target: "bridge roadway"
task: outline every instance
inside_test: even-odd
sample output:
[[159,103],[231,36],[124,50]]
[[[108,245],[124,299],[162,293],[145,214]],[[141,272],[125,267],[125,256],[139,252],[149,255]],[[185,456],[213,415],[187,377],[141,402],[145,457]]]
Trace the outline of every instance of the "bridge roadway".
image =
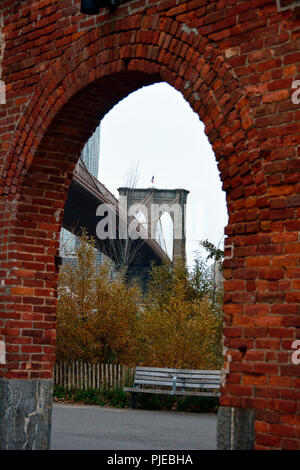
[[[141,278],[148,273],[152,263],[161,264],[163,260],[169,260],[167,255],[156,241],[152,239],[144,239],[130,240],[125,249],[126,240],[119,239],[119,229],[121,217],[119,209],[119,202],[109,190],[105,186],[89,173],[83,162],[79,159],[70,187],[65,207],[63,222],[63,227],[68,230],[79,236],[81,233],[81,228],[85,227],[87,234],[95,239],[97,249],[102,252],[111,259],[118,267],[126,249],[129,251],[127,258],[128,262],[128,272],[129,276]],[[109,204],[117,216],[116,239],[105,238],[104,240],[97,237],[96,229],[98,222],[106,216],[96,216],[97,207],[102,204]]]

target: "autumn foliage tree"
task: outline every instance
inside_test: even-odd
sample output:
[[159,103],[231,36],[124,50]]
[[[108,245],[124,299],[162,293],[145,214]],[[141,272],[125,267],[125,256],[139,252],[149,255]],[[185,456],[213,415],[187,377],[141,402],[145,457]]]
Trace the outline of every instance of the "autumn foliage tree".
[[60,272],[58,295],[57,342],[56,354],[58,359],[63,359],[76,360],[80,357],[85,360],[91,359],[91,350],[93,347],[93,335],[91,327],[91,323],[94,316],[94,307],[96,291],[95,255],[92,247],[89,243],[88,237],[84,234],[81,239],[76,251],[78,265],[67,264],[62,266]]
[[171,273],[167,265],[153,268],[151,275],[148,295],[146,301],[146,306],[140,318],[138,330],[140,343],[139,348],[143,364],[149,366],[183,368],[215,368],[221,366],[221,346],[222,314],[221,303],[218,307],[212,303],[209,293],[209,286],[204,282],[206,277],[202,266],[200,282],[199,264],[195,266],[194,270],[190,275],[183,265],[177,264]]
[[66,264],[62,266],[60,274],[57,328],[57,360],[77,360],[91,362],[118,362],[131,364],[135,361],[134,343],[132,339],[135,335],[135,330],[140,294],[139,288],[135,286],[127,287],[122,272],[116,279],[111,279],[109,265],[105,263],[99,267],[97,265],[93,240],[84,233],[79,242],[77,249],[77,265]]
[[138,285],[128,285],[124,271],[115,278],[110,277],[109,266],[105,263],[98,268],[96,264],[94,245],[92,240],[84,234],[81,239],[77,251],[78,259],[77,266],[63,265],[60,273],[57,333],[57,360],[77,360],[91,362],[121,363],[132,366],[137,365],[183,368],[217,368],[221,366],[222,299],[221,288],[216,289],[212,281],[211,271],[204,261],[197,257],[191,273],[179,263],[171,270],[170,265],[154,266],[151,271],[148,292],[143,297]]

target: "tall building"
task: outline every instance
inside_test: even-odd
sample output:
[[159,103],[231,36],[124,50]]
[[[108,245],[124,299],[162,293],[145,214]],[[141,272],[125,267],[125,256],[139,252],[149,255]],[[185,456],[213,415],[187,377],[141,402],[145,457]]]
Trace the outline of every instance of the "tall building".
[[[87,142],[82,152],[81,157],[90,173],[95,177],[98,178],[99,159],[100,145],[100,124]],[[78,241],[76,236],[71,233],[63,228],[62,227],[60,238],[60,254],[63,263],[70,262],[68,263],[76,264],[76,254],[75,252]],[[97,263],[100,264],[103,256],[102,253],[97,252]]]
[[81,156],[86,166],[89,171],[94,177],[98,178],[99,157],[100,137],[100,127],[99,125],[90,139],[89,139],[84,148]]

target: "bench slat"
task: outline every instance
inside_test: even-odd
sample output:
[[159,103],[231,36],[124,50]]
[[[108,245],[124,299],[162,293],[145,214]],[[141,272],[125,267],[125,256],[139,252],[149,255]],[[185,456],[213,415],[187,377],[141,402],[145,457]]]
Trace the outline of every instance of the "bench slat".
[[217,383],[221,382],[219,377],[203,376],[198,378],[177,376],[176,375],[172,376],[164,376],[166,377],[160,376],[149,375],[145,376],[140,374],[136,374],[135,379],[136,380],[142,381],[153,380],[158,382],[164,380],[162,381],[166,381],[173,382],[173,378],[176,377],[177,383],[181,382],[182,383],[186,382],[193,383],[197,383],[205,381],[208,382]]
[[[221,385],[214,383],[210,383],[202,382],[204,383],[194,384],[180,384],[176,383],[176,388],[184,388],[201,389],[205,388],[210,389],[219,389]],[[166,382],[162,382],[158,383],[153,381],[146,381],[148,382],[140,381],[135,381],[135,384],[140,385],[150,385],[163,386],[167,386],[172,387],[172,384]]]
[[168,372],[174,374],[182,374],[180,373],[189,374],[189,373],[193,375],[196,374],[202,375],[203,374],[211,375],[210,374],[216,375],[220,375],[222,371],[216,370],[205,370],[181,369],[161,368],[157,368],[147,367],[137,366],[136,369],[136,373],[140,371],[149,372],[159,372],[166,373]]
[[169,374],[171,373],[164,374],[160,372],[161,373],[156,373],[146,372],[148,373],[141,372],[137,372],[135,375],[136,377],[143,378],[151,377],[159,379],[159,378],[166,379],[168,378],[173,379],[174,375],[175,377],[176,375],[177,379],[186,380],[191,380],[195,381],[204,379],[211,380],[220,380],[220,376],[218,375],[210,375],[206,374],[198,375],[191,375],[185,374],[185,375],[178,373],[180,374]]
[[165,394],[171,394],[172,391],[170,390],[149,389],[133,388],[125,388],[122,390],[130,392],[135,392],[140,393],[140,392],[144,393],[148,393]]
[[[179,378],[177,378],[175,383],[182,384],[189,384],[210,383],[219,384],[220,380],[204,378],[199,379],[195,381],[190,379],[183,380]],[[136,381],[148,383],[150,381],[157,383],[157,384],[162,383],[173,383],[173,378],[159,378],[159,379],[155,377],[144,378],[136,377],[135,380]]]
[[[170,390],[147,389],[131,388],[126,388],[126,386],[123,390],[127,392],[132,392],[141,393],[139,392],[145,393],[164,394],[173,395],[172,391]],[[219,397],[221,393],[207,392],[192,392],[184,391],[186,392],[177,391],[177,389],[174,395],[179,395],[183,396],[187,395],[194,396],[206,396]]]

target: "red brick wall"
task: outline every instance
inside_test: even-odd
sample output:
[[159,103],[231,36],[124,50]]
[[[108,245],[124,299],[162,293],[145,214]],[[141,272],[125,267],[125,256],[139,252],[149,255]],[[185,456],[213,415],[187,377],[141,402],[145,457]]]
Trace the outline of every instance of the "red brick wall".
[[[0,366],[1,376],[24,378],[51,378],[55,351],[55,326],[57,271],[54,261],[57,251],[64,204],[75,163],[85,142],[107,111],[122,98],[141,86],[159,81],[166,81],[180,91],[206,126],[206,132],[214,150],[228,203],[229,223],[226,229],[228,251],[224,266],[225,287],[224,372],[221,403],[226,406],[256,409],[256,448],[300,449],[300,366],[291,364],[292,343],[300,334],[300,219],[300,105],[292,103],[292,83],[300,78],[300,17],[298,8],[277,11],[278,2],[271,0],[178,0],[125,0],[113,14],[104,9],[99,16],[85,17],[79,13],[79,0],[2,0],[0,11],[4,25],[0,39],[5,46],[0,72],[7,86],[7,103],[0,110],[0,310],[0,337],[6,344],[7,364]],[[282,0],[281,8],[288,5]]]

